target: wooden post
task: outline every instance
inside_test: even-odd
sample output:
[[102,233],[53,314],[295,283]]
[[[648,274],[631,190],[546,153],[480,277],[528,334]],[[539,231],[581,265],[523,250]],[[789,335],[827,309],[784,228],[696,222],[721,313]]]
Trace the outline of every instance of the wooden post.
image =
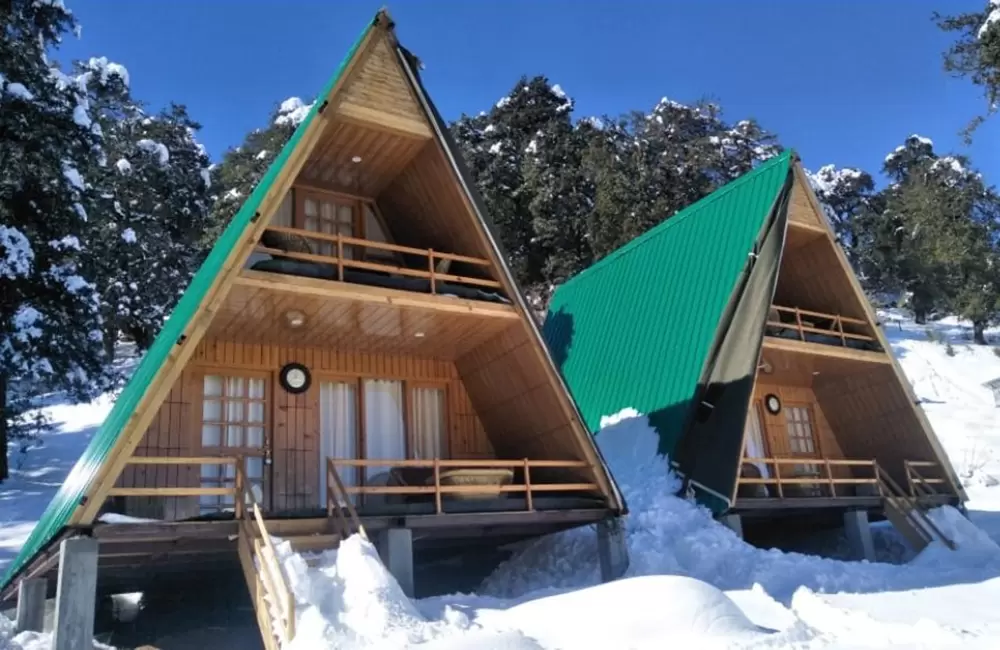
[[846,339],[843,327],[842,319],[839,313],[836,317],[836,322],[840,336],[843,347],[847,347],[846,344]]
[[431,294],[436,294],[436,283],[435,272],[434,253],[433,249],[428,249],[429,270],[430,276],[430,284]]
[[528,511],[534,511],[533,502],[533,498],[531,486],[530,471],[530,467],[529,458],[524,458],[524,479],[525,483],[526,505]]
[[795,311],[796,322],[800,339],[801,341],[805,341],[803,326],[800,309],[796,306]]
[[15,633],[26,632],[44,632],[44,622],[45,604],[47,592],[47,581],[43,578],[28,578],[20,581],[18,585],[18,596],[15,627]]
[[52,650],[91,650],[93,645],[98,563],[98,539],[90,537],[75,537],[63,540],[60,544],[60,550],[53,639]]
[[824,459],[829,486],[831,499],[837,497],[832,470],[831,464],[828,459]]
[[778,495],[779,500],[784,498],[783,491],[780,468],[781,464],[779,460],[775,459],[774,465],[775,471],[775,477]]
[[344,278],[343,251],[343,243],[341,235],[338,232],[337,237],[337,256],[338,278],[339,281],[343,282]]
[[243,515],[244,501],[244,481],[245,479],[244,472],[246,468],[243,455],[238,455],[236,460],[235,473],[234,515],[237,520],[241,519]]
[[443,510],[442,505],[442,497],[440,487],[440,458],[435,457],[433,466],[435,495],[435,505],[437,514],[442,514]]

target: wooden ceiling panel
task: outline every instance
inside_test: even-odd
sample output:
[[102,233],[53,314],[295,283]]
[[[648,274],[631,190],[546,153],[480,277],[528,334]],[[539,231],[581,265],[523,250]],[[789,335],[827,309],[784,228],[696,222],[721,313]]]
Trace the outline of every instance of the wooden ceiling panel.
[[429,141],[427,138],[406,136],[379,128],[333,118],[325,130],[300,173],[299,179],[309,184],[324,186],[332,190],[372,197],[377,196],[385,186],[392,182]]
[[[518,322],[513,318],[421,308],[416,306],[369,302],[276,290],[267,287],[236,284],[212,322],[208,335],[214,339],[243,343],[311,346],[390,354],[404,354],[426,358],[453,360]],[[294,329],[286,324],[286,312],[300,310],[305,316],[303,326]]]
[[[760,361],[760,365],[765,367],[758,369],[760,382],[808,387],[821,378],[842,378],[874,372],[889,366],[890,358],[883,353],[862,351],[818,344],[804,344],[800,342],[765,337]],[[834,356],[839,354],[851,354],[853,358]],[[814,353],[817,348],[822,353]]]

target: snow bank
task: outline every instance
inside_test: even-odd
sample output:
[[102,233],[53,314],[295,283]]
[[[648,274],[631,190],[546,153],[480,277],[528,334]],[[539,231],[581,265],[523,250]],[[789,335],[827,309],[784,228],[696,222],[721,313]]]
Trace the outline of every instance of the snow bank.
[[[25,632],[15,635],[13,622],[4,615],[0,613],[0,650],[52,650],[52,633],[43,633]],[[92,647],[99,650],[116,650],[111,646],[105,645],[95,641]]]
[[277,550],[296,600],[296,635],[289,647],[293,649],[312,650],[320,647],[343,649],[381,647],[401,648],[413,643],[419,643],[468,626],[467,618],[456,612],[446,613],[443,621],[428,622],[419,612],[381,562],[373,545],[357,534],[342,542],[339,549],[323,553],[317,566],[310,568],[302,556],[291,551],[289,543],[278,540]]
[[[936,522],[958,543],[959,551],[944,553],[933,544],[908,565],[842,561],[751,546],[713,519],[708,509],[676,496],[680,484],[664,457],[655,455],[658,437],[645,418],[632,409],[607,419],[596,439],[631,509],[624,524],[631,562],[627,576],[681,575],[699,579],[725,590],[751,589],[756,583],[786,605],[801,586],[817,592],[876,591],[919,588],[1000,575],[1000,549],[985,535],[952,508],[941,508],[932,514]],[[482,593],[497,597],[524,597],[557,589],[581,588],[599,583],[596,534],[590,529],[575,529],[533,541],[498,569],[482,584]]]

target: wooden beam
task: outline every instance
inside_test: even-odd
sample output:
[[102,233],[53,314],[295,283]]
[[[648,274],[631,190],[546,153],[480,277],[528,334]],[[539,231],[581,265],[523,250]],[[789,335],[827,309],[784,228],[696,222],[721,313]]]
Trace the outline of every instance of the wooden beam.
[[339,107],[336,114],[337,118],[345,122],[389,132],[405,137],[421,140],[426,140],[432,138],[432,133],[426,122],[413,119],[358,105],[346,100]]
[[818,356],[833,357],[847,360],[879,364],[891,364],[891,358],[885,353],[824,344],[771,337],[766,336],[763,342],[762,349],[772,351],[778,351]]
[[258,208],[263,217],[247,227],[242,242],[229,253],[223,266],[184,333],[184,344],[175,346],[155,376],[120,434],[116,445],[102,465],[88,492],[86,503],[76,509],[70,524],[89,524],[94,520],[108,495],[159,409],[208,329],[214,315],[225,299],[234,279],[240,272],[262,232],[267,226],[329,121],[328,116],[340,101],[339,92],[370,53],[369,45],[379,30],[370,30],[358,50],[325,100],[328,104],[326,112],[318,115],[311,121],[296,148],[286,161]]
[[470,315],[515,321],[520,317],[511,305],[416,293],[393,289],[296,276],[275,274],[261,271],[245,270],[234,281],[234,285],[341,300],[365,302]]

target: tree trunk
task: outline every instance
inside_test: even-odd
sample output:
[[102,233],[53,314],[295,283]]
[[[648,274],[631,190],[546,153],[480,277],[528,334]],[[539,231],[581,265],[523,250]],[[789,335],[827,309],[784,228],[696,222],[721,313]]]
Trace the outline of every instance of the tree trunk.
[[986,323],[981,321],[973,321],[973,329],[974,339],[975,343],[982,345],[986,345],[987,343],[984,332]]
[[7,401],[7,378],[5,374],[0,373],[0,484],[9,477],[8,453],[8,424]]
[[914,307],[914,319],[917,324],[926,324],[927,311],[921,308]]

